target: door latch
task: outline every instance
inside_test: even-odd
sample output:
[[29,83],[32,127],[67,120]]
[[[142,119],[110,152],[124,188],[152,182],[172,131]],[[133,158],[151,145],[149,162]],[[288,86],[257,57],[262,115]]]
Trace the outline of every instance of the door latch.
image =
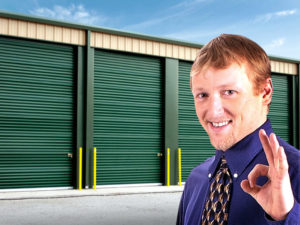
[[163,155],[163,153],[157,153],[157,157],[162,157]]

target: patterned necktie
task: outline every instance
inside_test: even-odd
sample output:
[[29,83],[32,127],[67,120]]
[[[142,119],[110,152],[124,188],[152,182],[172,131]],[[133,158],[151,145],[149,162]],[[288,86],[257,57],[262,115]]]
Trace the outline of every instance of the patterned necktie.
[[210,186],[210,190],[209,195],[204,208],[202,216],[201,225],[226,225],[228,218],[228,211],[230,198],[230,194],[232,185],[232,179],[229,170],[227,166],[226,159],[222,157],[220,166],[213,181]]

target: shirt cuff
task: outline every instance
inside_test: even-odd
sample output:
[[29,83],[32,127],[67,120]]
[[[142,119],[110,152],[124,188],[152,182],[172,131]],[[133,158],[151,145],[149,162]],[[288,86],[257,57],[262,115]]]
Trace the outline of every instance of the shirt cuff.
[[272,219],[269,215],[265,213],[265,218],[268,223],[268,225],[300,225],[300,205],[296,200],[292,209],[289,213],[286,219],[285,220],[277,221],[272,220]]

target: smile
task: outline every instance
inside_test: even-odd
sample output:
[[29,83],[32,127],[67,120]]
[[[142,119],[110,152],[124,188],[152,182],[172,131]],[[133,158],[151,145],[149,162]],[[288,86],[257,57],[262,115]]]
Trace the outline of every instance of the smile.
[[222,122],[212,122],[210,123],[214,126],[212,127],[220,127],[225,126],[229,124],[230,120]]

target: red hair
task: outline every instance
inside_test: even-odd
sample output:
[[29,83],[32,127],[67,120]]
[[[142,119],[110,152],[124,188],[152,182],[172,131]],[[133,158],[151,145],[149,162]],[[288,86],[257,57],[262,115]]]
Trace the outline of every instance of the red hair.
[[239,65],[246,64],[246,70],[249,80],[253,81],[254,93],[257,94],[262,91],[262,85],[267,79],[271,77],[271,72],[270,61],[264,50],[255,42],[243,36],[238,35],[226,34],[222,34],[212,40],[208,43],[202,48],[200,50],[193,64],[191,71],[191,77],[204,71],[208,68],[212,67],[216,69],[223,69],[229,66],[233,63],[237,63]]

